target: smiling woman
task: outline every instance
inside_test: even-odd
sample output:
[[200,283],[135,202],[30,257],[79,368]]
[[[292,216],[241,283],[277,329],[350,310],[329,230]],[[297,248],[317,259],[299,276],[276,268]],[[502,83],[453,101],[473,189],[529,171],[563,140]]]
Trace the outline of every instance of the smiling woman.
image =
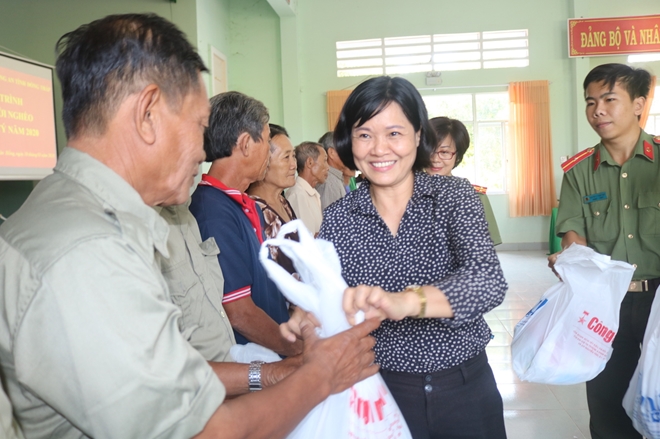
[[417,438],[484,437],[499,439],[505,437],[502,401],[485,353],[491,332],[482,315],[503,301],[506,285],[487,230],[482,208],[474,190],[467,180],[453,177],[438,178],[423,173],[437,144],[423,101],[415,88],[404,78],[377,77],[360,84],[347,99],[334,132],[336,150],[347,167],[360,170],[367,179],[361,186],[326,209],[319,236],[334,243],[340,259],[343,276],[349,286],[344,295],[344,309],[350,322],[358,309],[385,319],[376,332],[376,359],[384,379],[402,411],[413,436]]

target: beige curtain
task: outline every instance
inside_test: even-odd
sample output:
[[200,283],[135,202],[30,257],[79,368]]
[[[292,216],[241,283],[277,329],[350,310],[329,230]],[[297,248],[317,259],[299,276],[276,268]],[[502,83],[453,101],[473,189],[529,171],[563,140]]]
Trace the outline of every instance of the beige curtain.
[[651,82],[649,94],[646,101],[645,106],[639,120],[640,127],[643,129],[645,128],[649,115],[653,99],[654,99],[654,95],[656,84],[657,76],[651,76]]
[[509,192],[510,217],[551,215],[552,208],[556,205],[556,193],[552,166],[553,160],[552,156],[549,99],[549,81],[511,82],[509,86],[510,119]]
[[336,90],[332,91],[328,91],[326,95],[327,101],[327,112],[328,130],[333,131],[336,125],[339,115],[344,104],[350,94],[353,90]]

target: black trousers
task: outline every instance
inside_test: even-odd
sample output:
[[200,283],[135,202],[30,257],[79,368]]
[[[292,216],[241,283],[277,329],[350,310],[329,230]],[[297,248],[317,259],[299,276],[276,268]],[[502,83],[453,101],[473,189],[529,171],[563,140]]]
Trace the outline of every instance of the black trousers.
[[503,416],[503,403],[485,352],[453,368],[429,374],[414,374],[381,370],[381,374],[403,414],[414,439],[505,439],[506,435]]
[[641,439],[642,435],[636,431],[622,406],[622,401],[638,363],[641,352],[641,346],[656,288],[657,282],[649,292],[628,292],[621,305],[619,329],[612,343],[613,353],[604,370],[595,378],[586,384],[588,405],[590,414],[590,428],[592,439]]

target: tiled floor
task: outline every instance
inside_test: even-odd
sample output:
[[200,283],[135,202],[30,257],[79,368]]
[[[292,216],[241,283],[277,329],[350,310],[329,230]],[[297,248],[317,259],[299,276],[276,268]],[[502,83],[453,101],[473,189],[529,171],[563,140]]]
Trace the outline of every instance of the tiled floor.
[[538,300],[546,290],[558,281],[547,265],[547,258],[544,251],[503,251],[498,253],[509,288],[503,303],[485,316],[495,336],[487,348],[487,352],[504,402],[504,413],[508,439],[590,439],[588,424],[589,417],[587,408],[584,384],[568,386],[555,386],[522,382],[512,370],[510,346],[515,325]]

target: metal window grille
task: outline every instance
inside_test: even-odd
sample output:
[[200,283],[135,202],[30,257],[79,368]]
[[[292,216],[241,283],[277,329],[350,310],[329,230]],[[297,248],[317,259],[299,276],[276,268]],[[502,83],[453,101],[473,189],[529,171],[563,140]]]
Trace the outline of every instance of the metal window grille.
[[525,67],[529,64],[528,29],[518,30],[426,35],[336,42],[337,77],[363,76],[389,74],[401,74],[419,72],[518,67]]

